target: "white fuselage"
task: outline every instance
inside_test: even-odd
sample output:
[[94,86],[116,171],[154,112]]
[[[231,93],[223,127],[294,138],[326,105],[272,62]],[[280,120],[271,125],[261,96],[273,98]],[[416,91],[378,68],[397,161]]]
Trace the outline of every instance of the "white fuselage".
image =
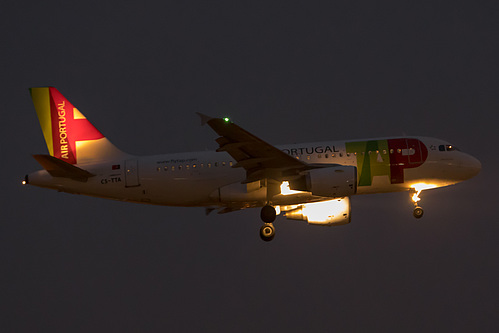
[[[223,202],[220,190],[229,186],[250,188],[240,184],[247,178],[244,168],[233,168],[236,162],[230,155],[224,152],[191,152],[140,157],[136,156],[129,156],[125,159],[104,161],[94,164],[82,164],[77,166],[95,175],[84,182],[58,177],[53,177],[45,170],[34,172],[27,177],[31,185],[55,189],[66,192],[143,203],[173,206],[227,206],[231,202]],[[416,184],[424,183],[436,187],[451,185],[470,178],[478,173],[481,166],[475,158],[458,150],[444,149],[452,146],[448,143],[439,139],[420,137],[394,139],[388,138],[360,140],[321,142],[278,146],[277,148],[306,163],[316,165],[334,165],[355,166],[358,170],[357,189],[356,194],[378,193],[410,190]],[[257,194],[246,206],[264,205]],[[302,200],[309,201],[318,200],[309,194],[301,193]],[[411,142],[417,142],[416,148],[411,148]],[[279,204],[287,204],[281,197]],[[296,201],[291,194],[289,201]]]

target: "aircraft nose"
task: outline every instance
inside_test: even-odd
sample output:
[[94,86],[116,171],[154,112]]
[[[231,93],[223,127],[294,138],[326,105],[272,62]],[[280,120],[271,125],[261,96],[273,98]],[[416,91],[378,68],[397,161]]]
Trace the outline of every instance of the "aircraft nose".
[[468,171],[468,174],[469,178],[476,177],[474,176],[478,175],[481,170],[481,163],[479,160],[472,156],[468,155],[468,157],[466,163],[466,167]]

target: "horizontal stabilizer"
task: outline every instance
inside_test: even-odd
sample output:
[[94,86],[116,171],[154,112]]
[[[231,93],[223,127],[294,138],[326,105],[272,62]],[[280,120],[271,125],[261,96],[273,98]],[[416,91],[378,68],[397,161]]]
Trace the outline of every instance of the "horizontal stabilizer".
[[33,156],[37,161],[51,176],[56,177],[70,178],[70,179],[82,182],[86,182],[89,178],[95,176],[95,175],[89,172],[52,156],[39,154]]

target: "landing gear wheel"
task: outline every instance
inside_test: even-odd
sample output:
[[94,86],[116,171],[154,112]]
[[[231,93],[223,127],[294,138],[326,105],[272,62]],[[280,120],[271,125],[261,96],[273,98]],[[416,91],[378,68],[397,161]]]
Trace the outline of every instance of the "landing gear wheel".
[[413,212],[413,216],[418,219],[419,219],[423,216],[424,212],[422,208],[420,207],[415,207]]
[[267,206],[262,207],[261,212],[261,219],[266,223],[271,223],[275,221],[276,217],[276,211],[274,207],[269,205],[265,205]]
[[265,223],[260,229],[260,236],[262,240],[267,242],[272,240],[274,238],[275,234],[275,229],[272,223]]

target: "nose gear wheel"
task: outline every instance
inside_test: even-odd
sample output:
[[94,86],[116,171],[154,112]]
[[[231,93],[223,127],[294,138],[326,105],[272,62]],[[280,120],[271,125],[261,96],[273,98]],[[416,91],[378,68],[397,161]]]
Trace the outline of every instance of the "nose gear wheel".
[[418,206],[417,205],[414,209],[413,214],[414,217],[418,219],[419,219],[423,216],[424,212],[422,208]]
[[422,199],[418,197],[422,191],[421,189],[416,191],[414,191],[412,196],[411,197],[412,201],[414,202],[414,206],[413,215],[416,219],[420,219],[423,216],[424,212],[423,207],[422,209],[419,205],[418,207],[418,202]]

